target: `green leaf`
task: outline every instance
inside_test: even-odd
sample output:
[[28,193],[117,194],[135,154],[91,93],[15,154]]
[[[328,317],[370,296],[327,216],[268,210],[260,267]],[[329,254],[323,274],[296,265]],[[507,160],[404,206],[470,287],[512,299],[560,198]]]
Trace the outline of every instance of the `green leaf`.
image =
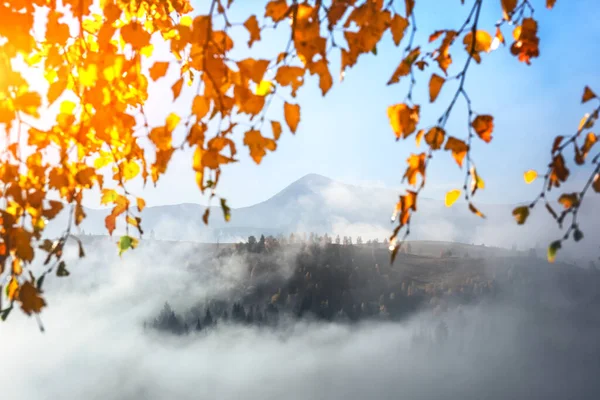
[[45,273],[39,277],[37,281],[36,286],[39,291],[41,291],[42,287],[46,274]]
[[11,305],[10,307],[6,309],[1,311],[0,315],[0,319],[3,321],[5,321],[10,313],[13,307]]
[[226,201],[226,199],[222,198],[220,200],[222,211],[223,209],[224,218],[228,223],[231,217],[231,211],[229,206],[227,206]]
[[548,262],[553,263],[555,260],[557,252],[561,247],[561,241],[555,241],[550,244],[550,245],[547,252],[547,256]]
[[119,255],[121,256],[123,252],[131,248],[135,248],[137,245],[137,239],[127,235],[120,237],[119,246]]
[[529,215],[529,207],[527,206],[522,206],[514,209],[512,213],[515,218],[516,222],[520,225],[524,224],[526,221]]
[[61,261],[58,266],[58,268],[56,274],[59,277],[65,277],[70,275],[70,272],[66,269],[66,265],[64,261]]

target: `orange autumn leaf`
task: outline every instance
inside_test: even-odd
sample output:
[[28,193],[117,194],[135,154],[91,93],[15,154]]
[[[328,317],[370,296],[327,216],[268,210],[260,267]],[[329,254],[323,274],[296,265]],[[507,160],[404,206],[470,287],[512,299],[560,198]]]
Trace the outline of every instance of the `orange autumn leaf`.
[[537,36],[537,22],[532,18],[524,18],[521,25],[517,26],[512,33],[515,40],[511,47],[511,53],[516,56],[518,56],[519,61],[530,64],[530,59],[539,56],[539,39]]
[[168,62],[161,62],[159,61],[154,63],[152,67],[149,69],[149,73],[152,80],[155,81],[164,76],[168,70],[169,64]]
[[210,110],[210,100],[204,96],[198,95],[194,97],[192,105],[192,112],[196,117],[198,121],[206,116]]
[[503,18],[508,21],[511,17],[517,5],[517,0],[501,0],[501,2],[503,13]]
[[462,167],[463,160],[467,153],[469,149],[468,145],[463,141],[459,139],[453,137],[449,137],[443,150],[447,150],[451,151],[453,157],[459,166]]
[[22,309],[27,315],[31,315],[33,313],[39,314],[41,310],[46,304],[45,300],[40,296],[38,289],[33,286],[29,281],[24,282],[19,289],[18,296],[18,300],[20,304]]
[[[446,75],[448,69],[452,62],[452,58],[449,50],[454,40],[459,33],[453,30],[452,30],[443,31],[441,32],[445,32],[445,35],[441,45],[440,46],[437,51],[437,57],[434,59],[437,61],[440,68]],[[430,36],[430,40],[432,39]]]
[[593,180],[592,186],[595,192],[600,193],[600,173],[599,175],[598,173],[594,175]]
[[276,121],[271,121],[271,126],[273,134],[275,140],[277,140],[280,138],[282,131],[282,127],[280,122]]
[[252,15],[244,22],[244,26],[248,31],[250,34],[250,38],[248,42],[248,46],[252,48],[252,44],[256,41],[260,41],[261,37],[261,31],[257,20],[256,15]]
[[266,150],[275,151],[276,147],[277,147],[276,142],[272,139],[263,137],[260,131],[256,130],[250,130],[245,133],[244,140],[244,144],[249,148],[252,159],[259,165],[261,161],[266,154]]
[[136,199],[138,211],[141,212],[145,208],[146,204],[145,200],[142,198],[139,197]]
[[295,97],[297,90],[303,85],[304,81],[303,77],[305,72],[304,68],[293,66],[284,66],[279,67],[276,74],[275,79],[281,86],[292,86],[292,96]]
[[409,185],[416,185],[417,180],[417,176],[419,173],[424,180],[425,177],[425,172],[426,164],[425,166],[426,153],[421,153],[419,154],[411,154],[407,161],[408,166],[406,170],[403,178],[408,180]]
[[393,40],[396,46],[398,46],[402,40],[404,36],[406,28],[410,25],[407,19],[397,14],[396,13],[392,19],[391,18],[390,25],[390,32],[391,30]]
[[478,115],[473,121],[471,125],[475,131],[478,136],[488,144],[492,139],[492,134],[494,126],[493,121],[493,117],[490,115]]
[[489,33],[485,31],[481,30],[477,30],[474,37],[472,32],[467,33],[464,38],[463,41],[466,50],[473,58],[477,63],[481,62],[480,52],[488,52],[490,51],[493,39]]
[[420,129],[417,134],[415,139],[416,141],[416,146],[419,147],[420,145],[420,143],[424,135],[425,131],[424,129]]
[[434,102],[439,94],[440,91],[442,87],[445,82],[444,78],[434,73],[432,75],[430,79],[429,86],[429,90],[430,102]]
[[298,125],[300,121],[300,106],[297,104],[293,104],[286,102],[284,104],[284,117],[287,124],[292,133],[296,132]]
[[546,5],[547,9],[552,9],[554,6],[556,2],[556,0],[546,0]]
[[445,139],[445,130],[440,127],[434,127],[429,130],[425,136],[426,143],[430,146],[432,150],[436,150],[440,149]]
[[267,70],[269,66],[269,61],[264,59],[259,59],[247,58],[237,62],[237,65],[241,73],[252,79],[255,83],[260,84],[263,80],[264,75]]
[[286,0],[271,0],[266,6],[264,16],[270,18],[275,22],[279,22],[285,17],[288,10],[288,6]]
[[415,4],[415,0],[405,0],[406,17],[408,18],[409,17],[412,15]]
[[410,53],[403,59],[396,69],[387,83],[389,85],[399,82],[401,76],[406,76],[409,74],[413,64],[414,64],[420,54],[420,47],[415,47],[417,48],[412,49]]
[[175,100],[180,96],[183,85],[183,77],[179,79],[172,85],[171,89],[173,94],[174,100]]
[[469,203],[469,210],[476,215],[482,218],[485,218],[485,215],[471,203]]
[[582,103],[584,103],[592,99],[597,97],[595,93],[588,87],[590,86],[585,86],[584,91],[582,98]]
[[310,64],[309,69],[311,75],[317,74],[319,77],[319,86],[321,90],[323,97],[329,91],[333,83],[333,79],[329,70],[327,63],[324,59],[320,59],[320,60],[314,63]]
[[128,43],[132,46],[134,50],[138,50],[150,44],[150,34],[144,29],[143,25],[138,22],[133,21],[122,27],[120,31],[124,41]]
[[395,134],[397,140],[407,137],[414,132],[419,121],[419,112],[420,108],[418,104],[410,108],[407,104],[398,104],[388,107],[387,112],[390,124]]

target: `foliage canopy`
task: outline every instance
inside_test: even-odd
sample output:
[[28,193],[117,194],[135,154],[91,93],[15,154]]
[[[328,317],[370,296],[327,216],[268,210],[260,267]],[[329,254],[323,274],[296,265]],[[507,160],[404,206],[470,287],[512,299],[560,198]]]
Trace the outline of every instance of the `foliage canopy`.
[[[464,185],[447,193],[445,201],[448,207],[463,195],[471,211],[480,218],[485,216],[473,203],[473,196],[486,185],[478,173],[471,148],[472,140],[493,141],[494,116],[474,113],[464,83],[471,65],[485,62],[486,54],[506,44],[505,34],[513,33],[508,49],[517,60],[528,65],[539,56],[538,25],[531,0],[501,0],[502,14],[494,27],[480,26],[479,15],[487,0],[455,1],[466,17],[460,28],[447,27],[430,33],[427,43],[416,43],[416,0],[271,0],[254,6],[254,13],[241,21],[229,20],[230,9],[236,6],[234,0],[204,0],[195,11],[188,0],[10,0],[0,3],[0,128],[2,132],[2,151],[0,155],[0,276],[9,305],[0,305],[0,313],[4,320],[16,302],[26,314],[39,313],[46,304],[41,291],[46,274],[70,275],[61,256],[67,239],[79,240],[71,234],[71,224],[78,225],[87,217],[81,202],[89,189],[100,189],[102,203],[113,207],[104,224],[111,235],[120,219],[126,222],[127,232],[117,243],[120,253],[134,247],[143,233],[140,214],[145,206],[144,199],[128,191],[129,182],[139,178],[146,184],[157,184],[176,152],[193,148],[192,166],[199,189],[219,199],[225,220],[230,220],[230,209],[217,190],[223,166],[238,161],[233,135],[242,132],[245,146],[256,164],[274,150],[283,131],[298,132],[302,113],[295,94],[310,80],[317,83],[324,97],[333,87],[334,77],[340,80],[367,53],[377,54],[377,46],[388,33],[401,54],[399,65],[392,67],[388,86],[409,79],[410,85],[405,100],[389,106],[387,113],[393,134],[402,141],[414,134],[417,146],[424,142],[425,150],[410,155],[403,178],[409,187],[396,204],[393,220],[398,221],[389,241],[393,261],[401,240],[409,234],[411,216],[417,209],[417,199],[425,184],[429,164],[437,152],[448,151],[465,174]],[[547,258],[552,262],[563,239],[584,237],[577,224],[577,213],[589,187],[600,193],[600,154],[588,157],[598,138],[590,132],[600,110],[596,105],[571,136],[556,137],[539,196],[529,205],[516,208],[513,213],[518,224],[525,223],[531,209],[541,201],[560,226],[570,216],[564,237],[550,245]],[[186,90],[194,92],[185,115],[169,114],[163,124],[151,126],[145,107],[151,82],[169,80],[174,103]],[[420,124],[421,105],[413,102],[416,69],[429,74],[428,93],[433,104],[442,90],[454,93],[445,111],[431,127]],[[594,164],[588,182],[580,192],[560,194],[561,211],[555,211],[545,194],[570,178],[564,149],[574,148],[574,165]],[[239,47],[250,49],[271,28],[289,38],[284,49],[277,49],[265,58],[235,58]],[[458,100],[466,102],[469,126],[463,137],[451,136],[444,128]],[[63,236],[52,241],[43,237],[44,227],[67,206],[71,221]],[[27,268],[38,252],[46,252],[46,271],[37,277]],[[153,51],[157,41],[169,47],[168,60]],[[281,107],[283,120],[267,119],[268,108]],[[455,68],[452,53],[466,52],[466,62]],[[185,141],[175,144],[172,133],[178,128],[186,131]],[[585,86],[582,102],[599,100],[591,89]],[[34,85],[29,80],[32,73],[43,75],[46,85]],[[340,58],[341,70],[332,72],[329,62],[334,57]],[[532,183],[539,175],[533,170],[524,173],[525,182]],[[248,41],[234,41],[232,31],[243,32]],[[550,10],[556,1],[546,0],[544,5]],[[202,219],[208,224],[209,208]],[[85,252],[79,241],[80,257]]]

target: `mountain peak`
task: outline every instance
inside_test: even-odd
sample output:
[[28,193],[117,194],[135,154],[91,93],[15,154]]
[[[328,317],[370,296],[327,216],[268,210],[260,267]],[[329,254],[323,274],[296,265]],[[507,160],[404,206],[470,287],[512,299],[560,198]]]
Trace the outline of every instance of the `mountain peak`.
[[329,184],[333,182],[333,180],[329,178],[319,174],[314,173],[310,173],[306,175],[297,180],[295,183],[303,183],[309,185],[322,185]]

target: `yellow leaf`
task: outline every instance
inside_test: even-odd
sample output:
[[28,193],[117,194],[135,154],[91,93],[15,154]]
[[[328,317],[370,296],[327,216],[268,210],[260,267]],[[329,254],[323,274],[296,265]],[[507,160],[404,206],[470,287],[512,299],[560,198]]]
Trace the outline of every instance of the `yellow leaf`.
[[76,106],[76,104],[75,103],[71,101],[66,100],[62,102],[60,106],[60,113],[63,114],[72,114]]
[[592,99],[597,97],[595,93],[588,87],[590,86],[585,86],[584,91],[582,98],[582,103],[584,103]]
[[274,87],[271,81],[266,80],[262,80],[257,86],[255,91],[256,95],[261,96],[265,96],[271,93]]
[[14,276],[12,276],[6,288],[6,290],[7,298],[12,301],[13,300],[17,297],[19,289],[19,284],[17,278]]
[[290,129],[292,133],[296,132],[298,125],[300,121],[300,106],[297,104],[291,104],[285,101],[284,106],[284,115],[286,123]]
[[527,184],[529,184],[533,182],[537,177],[538,175],[536,171],[534,170],[529,170],[524,173],[524,179]]
[[117,192],[113,189],[103,189],[102,191],[101,200],[101,204],[107,204],[114,203],[117,199],[119,196]]
[[447,192],[445,196],[445,203],[446,207],[450,207],[457,201],[461,194],[461,190],[455,189]]
[[490,115],[478,115],[471,124],[473,128],[479,137],[487,143],[489,143],[492,139],[492,134],[494,126],[493,121],[493,117]]
[[23,270],[22,265],[20,259],[16,258],[13,258],[12,263],[12,273],[16,276],[17,276],[21,275]]
[[122,165],[123,171],[123,177],[126,181],[134,178],[138,175],[140,171],[140,167],[138,163],[137,162],[133,160],[129,161],[126,160]]
[[430,102],[434,102],[436,99],[441,89],[443,84],[445,83],[445,79],[442,77],[434,73],[431,77],[429,84],[429,88]]
[[166,126],[167,130],[172,131],[174,130],[179,123],[181,119],[178,115],[174,113],[170,113],[167,117],[166,122]]
[[260,33],[261,33],[256,16],[252,15],[244,22],[244,26],[248,31],[250,34],[250,38],[248,42],[248,46],[252,48],[252,44],[256,41],[259,41],[261,38]]
[[155,81],[164,76],[168,70],[169,64],[168,62],[162,62],[158,61],[160,62],[155,62],[151,68],[149,69],[149,73],[152,80]]

